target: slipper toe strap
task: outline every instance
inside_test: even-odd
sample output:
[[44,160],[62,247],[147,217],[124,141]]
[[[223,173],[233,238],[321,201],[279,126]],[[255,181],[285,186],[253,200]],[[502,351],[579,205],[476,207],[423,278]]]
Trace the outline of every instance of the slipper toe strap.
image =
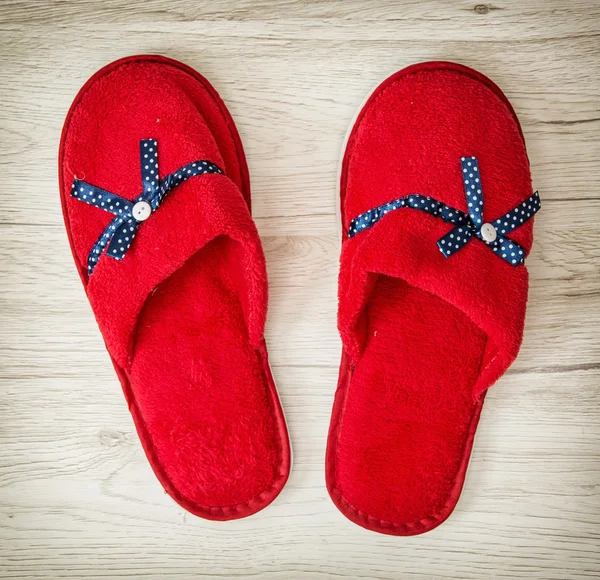
[[162,204],[160,208],[137,229],[135,238],[121,260],[110,259],[105,255],[101,256],[88,280],[86,290],[109,351],[118,364],[129,369],[133,351],[133,339],[137,319],[146,301],[158,285],[183,266],[188,259],[218,236],[226,236],[237,242],[245,265],[244,276],[246,295],[240,297],[251,342],[258,347],[262,339],[266,315],[267,287],[265,260],[257,230],[241,193],[230,179],[220,173],[195,177],[181,184]]
[[[462,311],[487,334],[488,340],[479,375],[473,394],[476,398],[502,375],[518,354],[522,338],[528,290],[528,274],[524,264],[514,265],[501,257],[475,236],[450,257],[441,252],[438,243],[454,229],[433,213],[427,213],[408,207],[400,207],[385,216],[378,224],[344,240],[341,256],[338,323],[344,347],[352,362],[357,363],[367,341],[366,308],[377,277],[381,275],[402,279],[411,285],[438,296]],[[519,237],[520,245],[526,253],[531,248],[533,219],[520,228]]]

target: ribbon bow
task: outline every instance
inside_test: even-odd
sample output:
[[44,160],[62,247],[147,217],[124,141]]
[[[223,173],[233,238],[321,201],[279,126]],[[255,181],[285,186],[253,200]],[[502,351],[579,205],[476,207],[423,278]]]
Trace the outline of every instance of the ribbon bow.
[[541,208],[539,196],[537,191],[516,207],[501,217],[491,222],[483,223],[484,203],[477,157],[461,157],[461,163],[468,213],[455,209],[427,196],[412,194],[392,201],[359,215],[350,222],[348,237],[352,237],[371,227],[390,211],[405,207],[417,209],[438,217],[455,226],[451,231],[438,240],[437,244],[444,257],[448,258],[461,249],[475,236],[481,240],[499,256],[514,267],[520,264],[525,260],[525,251],[515,242],[504,236],[527,222]]
[[168,193],[191,177],[207,173],[224,173],[219,167],[208,161],[197,161],[187,164],[163,179],[159,179],[157,141],[153,139],[140,141],[140,154],[142,185],[143,192],[132,201],[75,178],[72,187],[71,196],[115,215],[88,254],[88,275],[92,274],[100,256],[107,246],[107,255],[121,261],[133,241],[140,223],[146,220],[160,205]]

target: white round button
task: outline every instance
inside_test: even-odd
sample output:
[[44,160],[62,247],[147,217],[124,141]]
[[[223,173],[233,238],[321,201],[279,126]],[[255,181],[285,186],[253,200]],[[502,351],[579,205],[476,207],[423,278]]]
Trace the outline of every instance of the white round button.
[[132,211],[133,217],[139,222],[144,221],[149,218],[152,212],[152,209],[149,203],[145,201],[140,201],[133,205]]
[[486,243],[490,243],[494,242],[497,237],[497,233],[495,228],[491,223],[486,223],[482,225],[480,230],[482,237]]

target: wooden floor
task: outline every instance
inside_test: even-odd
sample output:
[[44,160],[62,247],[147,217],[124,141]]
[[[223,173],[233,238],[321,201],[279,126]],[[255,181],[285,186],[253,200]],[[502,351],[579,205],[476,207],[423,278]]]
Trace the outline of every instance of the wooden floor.
[[[495,0],[490,4],[463,1],[347,2],[130,0],[54,2],[2,0],[0,8],[0,578],[214,578],[315,579],[500,578],[580,579],[600,576],[600,4],[596,1]],[[464,492],[453,516],[439,528],[421,537],[399,538],[378,535],[351,524],[331,504],[324,485],[324,451],[340,351],[336,322],[336,282],[339,248],[334,205],[337,163],[347,126],[364,97],[380,80],[410,63],[434,59],[454,60],[479,69],[501,86],[521,118],[537,187],[544,206],[536,221],[536,239],[530,259],[531,289],[524,342],[518,361],[490,392],[483,412]],[[144,457],[118,383],[72,263],[58,202],[56,159],[61,126],[71,101],[86,79],[107,62],[134,53],[161,53],[186,62],[211,80],[232,112],[246,148],[253,184],[253,209],[267,255],[271,295],[267,340],[294,447],[294,468],[287,486],[275,503],[254,517],[229,523],[207,522],[187,514],[164,494]]]

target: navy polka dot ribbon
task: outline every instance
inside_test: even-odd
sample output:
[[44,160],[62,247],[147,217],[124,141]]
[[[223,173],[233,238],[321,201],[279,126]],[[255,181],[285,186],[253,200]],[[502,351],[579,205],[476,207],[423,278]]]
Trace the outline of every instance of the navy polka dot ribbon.
[[451,231],[438,240],[437,244],[442,254],[447,258],[461,249],[475,236],[481,240],[504,260],[515,267],[525,260],[525,251],[516,243],[505,236],[528,221],[541,208],[539,196],[537,191],[519,205],[503,216],[491,222],[483,223],[484,201],[477,157],[462,157],[461,162],[464,187],[468,210],[466,213],[446,205],[428,196],[413,194],[397,199],[361,214],[350,222],[348,236],[352,237],[371,227],[391,211],[405,207],[421,210],[454,225]]
[[159,179],[157,141],[153,139],[140,141],[140,150],[141,172],[143,192],[132,201],[75,178],[72,188],[71,195],[77,199],[111,213],[115,216],[95,243],[88,255],[88,275],[92,274],[99,259],[105,249],[108,256],[121,261],[132,243],[141,222],[146,220],[160,205],[168,193],[191,177],[208,173],[224,174],[219,167],[208,161],[197,161],[188,164],[162,179]]

